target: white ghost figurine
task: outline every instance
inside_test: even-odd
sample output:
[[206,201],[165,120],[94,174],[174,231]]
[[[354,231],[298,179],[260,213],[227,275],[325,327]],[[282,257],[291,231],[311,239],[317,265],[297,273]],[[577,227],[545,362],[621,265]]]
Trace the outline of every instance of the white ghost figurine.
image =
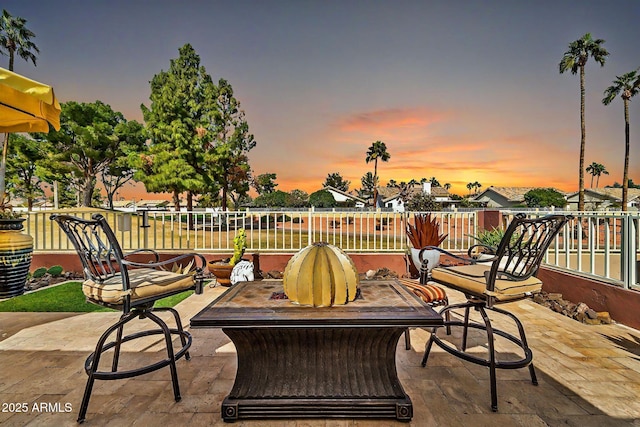
[[232,285],[243,281],[254,281],[254,267],[252,262],[244,260],[240,260],[234,267],[231,273],[230,277],[230,281]]

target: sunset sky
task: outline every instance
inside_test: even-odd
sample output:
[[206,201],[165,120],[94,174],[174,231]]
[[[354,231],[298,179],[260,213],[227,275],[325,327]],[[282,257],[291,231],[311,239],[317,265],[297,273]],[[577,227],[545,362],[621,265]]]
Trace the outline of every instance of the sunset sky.
[[[610,55],[603,68],[590,59],[586,69],[586,120],[587,138],[585,164],[602,163],[611,174],[601,176],[600,186],[621,182],[624,156],[624,118],[621,98],[606,107],[602,104],[603,92],[617,76],[640,67],[640,1],[636,0],[370,1],[213,1],[169,0],[47,1],[4,0],[1,7],[27,20],[40,50],[37,66],[17,59],[14,71],[54,86],[60,101],[92,102],[99,99],[131,119],[142,121],[141,104],[149,105],[149,82],[160,70],[166,70],[182,45],[191,42],[212,79],[226,78],[232,85],[258,144],[249,157],[255,174],[275,172],[279,190],[302,189],[310,193],[320,188],[328,173],[339,172],[351,182],[350,190],[361,187],[360,178],[374,166],[364,162],[367,149],[376,139],[386,143],[391,161],[379,164],[380,183],[435,176],[441,183],[452,183],[452,193],[467,194],[466,184],[477,180],[482,186],[551,186],[567,191],[577,191],[580,136],[578,75],[560,74],[557,66],[569,43],[590,32],[594,38],[603,38]],[[640,183],[640,95],[630,105],[631,137],[630,177]],[[8,57],[2,56],[0,66],[8,68]],[[590,175],[585,175],[585,186],[590,187]]]

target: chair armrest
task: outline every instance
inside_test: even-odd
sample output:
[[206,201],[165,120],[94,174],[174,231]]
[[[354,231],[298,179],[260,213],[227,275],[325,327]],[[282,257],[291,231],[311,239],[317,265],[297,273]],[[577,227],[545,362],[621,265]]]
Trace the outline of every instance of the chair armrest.
[[445,255],[448,257],[452,258],[458,262],[460,262],[466,264],[475,264],[476,260],[460,256],[445,250],[439,247],[435,246],[426,246],[420,249],[420,251],[422,251],[427,249],[436,250]]
[[[478,255],[482,254],[493,255],[493,257],[481,260],[483,262],[491,262],[495,260],[496,248],[483,244],[475,244],[470,247],[467,252],[469,258],[479,261]],[[477,255],[472,254],[475,250]]]
[[202,264],[198,267],[196,264],[196,269],[203,270],[206,265],[206,259],[201,255],[197,253],[187,253],[162,261],[144,263],[126,260],[123,260],[123,264],[127,266],[135,267],[150,268],[154,268],[163,267],[185,259],[190,258],[199,259]]
[[155,260],[154,262],[159,262],[160,258],[159,257],[159,253],[152,249],[140,249],[124,254],[125,259],[130,256],[144,253],[148,253],[154,256]]

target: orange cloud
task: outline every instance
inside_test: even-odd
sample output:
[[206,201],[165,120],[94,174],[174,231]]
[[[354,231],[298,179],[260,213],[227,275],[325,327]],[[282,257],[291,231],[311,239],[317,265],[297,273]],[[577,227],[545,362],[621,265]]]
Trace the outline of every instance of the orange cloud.
[[430,125],[442,121],[448,114],[425,108],[393,108],[395,109],[380,110],[353,114],[347,117],[338,120],[336,124],[337,129],[342,132],[356,132],[369,133],[373,132],[377,133],[387,131],[396,131],[400,129],[426,127]]

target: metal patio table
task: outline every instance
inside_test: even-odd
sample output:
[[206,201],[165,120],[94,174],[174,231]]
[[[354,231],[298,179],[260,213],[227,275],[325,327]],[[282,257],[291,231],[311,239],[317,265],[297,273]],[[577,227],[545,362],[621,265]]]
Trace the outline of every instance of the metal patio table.
[[409,422],[413,414],[412,402],[399,381],[396,368],[396,351],[398,340],[408,327],[437,327],[443,324],[442,317],[396,280],[364,281],[360,284],[360,296],[348,305],[318,308],[297,305],[283,298],[281,281],[238,282],[191,319],[191,328],[221,328],[236,347],[238,361],[235,382],[228,396],[223,400],[221,413],[224,421],[231,422],[243,419],[290,418],[391,418]]

